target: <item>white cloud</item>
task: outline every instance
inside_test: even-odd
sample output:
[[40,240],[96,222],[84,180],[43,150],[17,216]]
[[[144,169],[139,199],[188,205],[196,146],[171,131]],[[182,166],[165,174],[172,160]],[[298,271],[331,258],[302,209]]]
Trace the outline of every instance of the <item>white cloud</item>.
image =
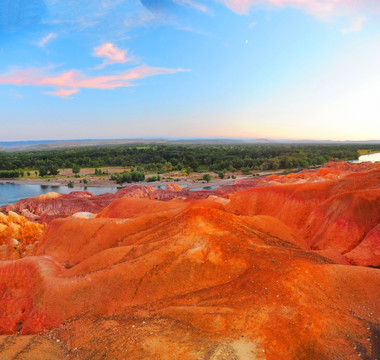
[[44,47],[52,40],[56,38],[57,36],[58,35],[54,33],[50,33],[44,37],[39,41],[38,46],[43,48]]
[[187,5],[195,9],[205,13],[209,11],[207,7],[204,5],[194,1],[190,0],[173,0],[177,3]]
[[349,27],[341,29],[341,33],[345,35],[350,33],[357,32],[361,31],[362,28],[364,23],[366,20],[366,16],[362,15],[353,20]]

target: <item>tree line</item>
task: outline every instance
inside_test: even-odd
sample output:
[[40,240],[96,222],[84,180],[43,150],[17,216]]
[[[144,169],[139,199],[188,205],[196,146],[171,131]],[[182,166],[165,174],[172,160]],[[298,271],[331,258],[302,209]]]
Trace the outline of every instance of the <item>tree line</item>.
[[24,172],[23,171],[13,170],[0,170],[0,178],[15,178],[24,176]]
[[321,165],[331,160],[350,160],[357,159],[359,155],[358,150],[363,149],[373,150],[377,147],[373,145],[339,144],[261,144],[227,145],[159,145],[125,145],[32,151],[6,152],[0,152],[0,170],[22,170],[29,169],[38,170],[41,176],[58,174],[58,169],[69,168],[89,168],[114,167],[118,166],[131,168],[140,172],[156,172],[160,174],[172,171],[182,171],[186,173],[212,171],[218,173],[240,171],[248,173],[255,170],[275,170],[280,169],[303,168],[315,165]]

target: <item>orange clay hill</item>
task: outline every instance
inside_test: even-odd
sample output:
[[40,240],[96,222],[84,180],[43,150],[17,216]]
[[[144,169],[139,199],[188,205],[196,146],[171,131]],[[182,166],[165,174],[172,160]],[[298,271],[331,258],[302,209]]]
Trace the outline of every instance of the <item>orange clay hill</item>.
[[[27,211],[44,219],[44,208],[49,212],[49,223],[40,238],[34,254],[17,260],[0,261],[0,359],[25,359],[232,360],[326,360],[380,359],[380,272],[379,268],[380,170],[379,165],[367,164],[352,165],[336,163],[317,170],[307,170],[300,173],[249,180],[209,192],[193,192],[173,186],[165,190],[137,187],[118,194],[102,196],[109,204],[103,207],[98,197],[85,193],[86,201],[78,194],[26,201],[21,205],[10,205],[7,210]],[[72,203],[67,211],[58,207],[68,204],[71,195]],[[77,209],[97,214],[72,214]],[[74,197],[81,205],[76,207]],[[87,201],[89,209],[82,207]]]

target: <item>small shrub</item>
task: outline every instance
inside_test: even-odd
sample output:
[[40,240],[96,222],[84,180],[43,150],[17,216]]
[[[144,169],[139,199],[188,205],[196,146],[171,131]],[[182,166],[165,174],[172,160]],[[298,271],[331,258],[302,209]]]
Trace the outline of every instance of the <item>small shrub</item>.
[[206,181],[208,183],[212,178],[210,174],[204,174],[202,179]]

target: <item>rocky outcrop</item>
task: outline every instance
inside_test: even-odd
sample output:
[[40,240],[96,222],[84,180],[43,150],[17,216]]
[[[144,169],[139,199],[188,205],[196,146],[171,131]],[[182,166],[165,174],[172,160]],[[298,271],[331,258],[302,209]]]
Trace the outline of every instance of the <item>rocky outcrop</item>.
[[157,190],[152,186],[132,185],[119,190],[115,194],[107,193],[97,196],[85,191],[74,191],[68,194],[63,194],[51,193],[32,198],[24,199],[12,204],[1,207],[0,210],[6,213],[10,211],[16,212],[23,215],[31,220],[36,220],[42,223],[48,223],[56,218],[67,217],[82,212],[98,213],[114,200],[121,197],[130,197],[141,198],[148,197]]
[[44,226],[27,220],[27,219],[11,211],[6,215],[0,212],[0,261],[7,260],[13,260],[21,258],[25,256],[29,256],[34,254],[38,241],[43,230]]
[[356,265],[365,266],[380,267],[380,223],[371,230],[366,234],[363,240],[361,240],[359,244],[350,251],[344,254],[345,258],[346,258],[352,263]]
[[[339,163],[335,165],[331,164],[314,172],[306,171],[301,176],[303,180],[308,179],[297,184],[293,184],[294,176],[290,176],[290,185],[284,182],[287,177],[282,177],[282,184],[259,186],[231,195],[228,210],[233,213],[251,216],[261,214],[273,216],[285,223],[307,242],[311,249],[323,251],[330,258],[335,251],[344,256],[346,260],[355,265],[363,265],[380,266],[379,258],[375,255],[377,246],[380,242],[376,228],[380,222],[380,168],[378,164],[371,164],[343,165]],[[323,175],[327,177],[322,181],[313,180],[312,174],[319,176]],[[368,233],[368,237],[365,244],[361,245]]]
[[304,237],[313,249],[333,249],[337,250],[342,254],[349,252],[361,243],[368,232],[380,223],[380,188],[375,189],[352,191],[345,192],[331,197],[315,208],[309,216],[307,220],[305,228],[302,232]]

